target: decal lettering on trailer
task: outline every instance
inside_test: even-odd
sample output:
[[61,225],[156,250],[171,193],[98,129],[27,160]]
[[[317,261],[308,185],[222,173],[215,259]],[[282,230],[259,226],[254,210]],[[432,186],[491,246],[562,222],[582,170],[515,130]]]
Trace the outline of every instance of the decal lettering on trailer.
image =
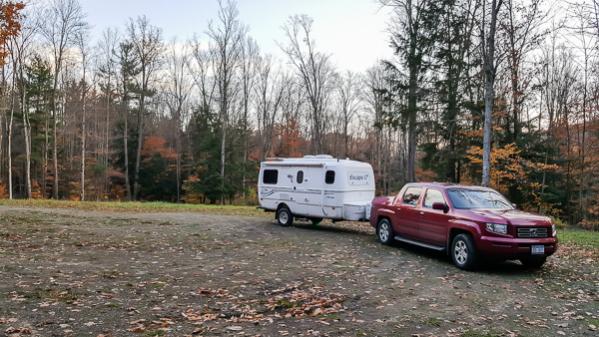
[[348,177],[348,181],[349,185],[354,186],[364,186],[369,185],[369,179],[370,175],[369,173],[357,172],[351,172]]

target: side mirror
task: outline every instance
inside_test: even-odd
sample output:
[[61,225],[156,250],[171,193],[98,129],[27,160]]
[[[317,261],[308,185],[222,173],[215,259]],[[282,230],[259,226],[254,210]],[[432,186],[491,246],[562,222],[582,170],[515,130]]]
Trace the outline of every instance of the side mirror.
[[514,209],[518,209],[518,208],[517,204],[513,203],[511,205]]
[[440,210],[444,212],[444,213],[448,213],[449,209],[448,205],[444,203],[440,202],[435,202],[437,203],[433,203],[432,208],[435,210]]

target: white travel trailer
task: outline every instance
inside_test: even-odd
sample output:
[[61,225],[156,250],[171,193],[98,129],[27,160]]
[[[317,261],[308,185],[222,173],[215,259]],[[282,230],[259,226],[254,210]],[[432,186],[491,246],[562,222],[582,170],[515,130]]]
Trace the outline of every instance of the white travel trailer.
[[348,220],[354,221],[367,220],[370,215],[370,205],[375,195],[375,184],[373,170],[370,164],[347,159],[343,160],[326,155],[306,156],[302,158],[285,158],[271,159],[261,163],[258,186],[258,197],[261,208],[275,212],[278,223],[283,226],[291,226],[294,218],[303,218],[308,219],[317,224],[324,219],[331,219],[335,221]]

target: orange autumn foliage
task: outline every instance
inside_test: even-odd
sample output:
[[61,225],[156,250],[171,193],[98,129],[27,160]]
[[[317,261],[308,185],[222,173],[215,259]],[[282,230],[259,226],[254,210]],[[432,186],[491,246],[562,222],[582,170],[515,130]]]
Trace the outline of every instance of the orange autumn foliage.
[[19,1],[15,2],[10,1],[6,2],[2,1],[0,4],[0,65],[4,65],[6,56],[9,54],[6,45],[10,38],[18,35],[21,29],[21,25],[20,21],[22,17],[21,11],[25,8],[24,3]]
[[0,199],[4,199],[8,198],[8,191],[5,184],[1,182],[0,183]]
[[276,156],[285,157],[299,157],[303,155],[301,149],[303,146],[305,141],[302,137],[300,130],[300,126],[298,121],[294,119],[289,119],[286,123],[280,124],[276,126],[276,132],[280,137],[280,141],[277,148],[274,151]]
[[167,141],[163,137],[157,136],[149,136],[145,138],[141,153],[143,157],[150,157],[157,154],[164,158],[168,160],[176,160],[176,151],[167,145]]
[[[491,187],[499,191],[504,194],[507,194],[510,187],[515,187],[521,191],[530,191],[529,198],[526,207],[546,209],[548,213],[553,213],[552,209],[547,209],[543,203],[540,194],[543,188],[542,184],[530,179],[530,174],[545,171],[555,171],[559,168],[557,165],[534,162],[525,159],[520,155],[521,151],[515,144],[511,143],[501,147],[494,147],[491,152]],[[479,172],[482,165],[482,148],[478,146],[472,146],[467,151],[467,157],[471,170]],[[472,184],[478,184],[478,182],[468,180],[468,174],[463,179],[463,183]]]

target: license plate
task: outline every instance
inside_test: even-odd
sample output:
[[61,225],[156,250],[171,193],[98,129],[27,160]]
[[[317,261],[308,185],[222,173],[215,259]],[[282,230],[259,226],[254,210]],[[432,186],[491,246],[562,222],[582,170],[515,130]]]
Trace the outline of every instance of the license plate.
[[545,251],[544,246],[545,245],[532,245],[531,249],[532,255],[543,255]]

